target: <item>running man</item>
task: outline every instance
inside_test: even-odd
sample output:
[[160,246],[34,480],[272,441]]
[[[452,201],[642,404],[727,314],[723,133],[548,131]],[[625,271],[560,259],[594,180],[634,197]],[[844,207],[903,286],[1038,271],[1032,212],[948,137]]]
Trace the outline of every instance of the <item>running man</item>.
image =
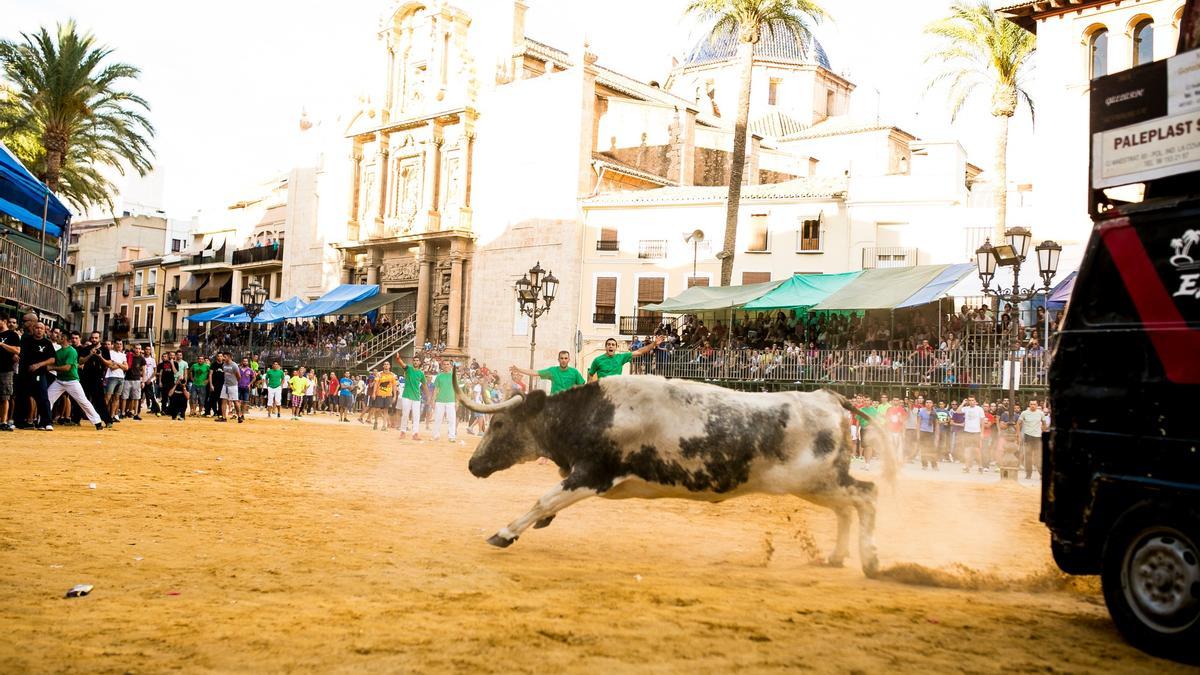
[[281,403],[283,382],[285,374],[278,361],[273,361],[271,368],[267,369],[265,373],[265,378],[267,391],[266,402],[266,407],[269,418],[273,408],[277,419],[281,417]]
[[388,430],[388,419],[386,412],[392,405],[398,377],[391,371],[391,365],[386,360],[382,365],[383,370],[375,380],[371,406],[372,410],[373,430],[377,430],[379,426],[379,419],[381,415],[384,417],[383,430]]
[[48,388],[48,398],[51,408],[65,392],[77,404],[97,430],[104,430],[105,426],[102,421],[100,416],[90,402],[78,380],[78,357],[76,347],[81,346],[81,337],[78,331],[70,331],[70,343],[56,351],[54,365],[50,368],[58,373],[56,380]]
[[448,417],[448,440],[452,443],[457,440],[457,399],[453,384],[453,365],[451,361],[447,360],[442,363],[442,371],[435,376],[434,387],[435,412],[432,433],[432,440],[439,441],[442,420]]
[[642,347],[631,352],[617,352],[618,344],[616,338],[607,338],[605,345],[605,353],[595,358],[588,369],[589,381],[597,381],[606,377],[621,375],[625,364],[629,363],[634,358],[648,353],[655,349],[666,337],[662,335],[656,335],[653,340]]
[[421,418],[421,399],[423,387],[426,381],[425,374],[420,370],[407,363],[397,353],[396,357],[399,366],[405,368],[404,388],[401,400],[401,414],[399,430],[402,434],[405,433],[405,420],[408,420],[408,427],[412,435],[412,440],[419,440],[419,426]]
[[292,420],[299,420],[301,415],[301,410],[304,400],[304,394],[308,386],[308,381],[305,376],[305,367],[299,367],[289,381],[289,385],[291,393],[292,415]]
[[570,355],[569,351],[564,350],[559,352],[557,357],[558,363],[557,367],[550,367],[539,370],[524,369],[512,364],[510,371],[515,374],[521,374],[551,381],[551,388],[550,395],[554,395],[573,387],[585,384],[585,380],[580,372],[569,365]]

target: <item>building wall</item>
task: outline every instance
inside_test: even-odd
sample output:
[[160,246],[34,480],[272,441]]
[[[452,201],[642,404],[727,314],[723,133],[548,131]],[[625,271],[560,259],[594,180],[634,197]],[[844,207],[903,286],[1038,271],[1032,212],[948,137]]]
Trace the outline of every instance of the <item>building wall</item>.
[[578,197],[593,186],[596,174],[591,169],[591,118],[584,115],[595,95],[585,83],[581,67],[505,85],[481,96],[474,181],[474,219],[475,247],[470,263],[469,315],[470,319],[468,353],[493,367],[529,363],[529,330],[516,312],[515,282],[536,263],[554,271],[562,284],[552,309],[538,320],[536,364],[551,364],[557,351],[573,345],[578,315],[580,242]]
[[1052,238],[1065,246],[1064,258],[1078,255],[1091,230],[1087,199],[1089,159],[1089,127],[1088,34],[1101,26],[1108,28],[1108,72],[1112,73],[1127,69],[1132,65],[1132,25],[1139,17],[1148,16],[1155,20],[1154,57],[1156,61],[1174,54],[1178,31],[1178,16],[1183,3],[1178,0],[1134,0],[1056,13],[1037,22],[1038,47],[1031,92],[1038,110],[1034,147],[1039,154],[1034,170],[1035,209],[1032,224],[1036,239]]

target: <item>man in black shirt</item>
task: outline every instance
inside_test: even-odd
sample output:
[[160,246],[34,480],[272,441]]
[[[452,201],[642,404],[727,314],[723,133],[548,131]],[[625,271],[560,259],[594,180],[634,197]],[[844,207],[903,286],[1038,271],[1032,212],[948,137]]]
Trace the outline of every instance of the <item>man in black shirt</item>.
[[11,321],[6,317],[0,316],[0,431],[12,431],[11,416],[13,409],[12,402],[14,394],[14,365],[17,361],[20,353],[20,336],[13,328],[16,324],[15,318]]
[[127,353],[127,362],[129,366],[124,374],[125,380],[122,398],[124,409],[121,417],[141,421],[140,410],[145,366],[146,362],[140,345],[132,345]]
[[[53,365],[55,361],[55,351],[51,342],[46,336],[46,326],[39,322],[35,322],[31,331],[26,332],[21,342],[21,352],[19,364],[19,374],[25,389],[36,404],[38,418],[35,425],[38,430],[52,430],[51,421],[51,413],[47,394],[48,380],[48,366]],[[28,427],[28,417],[22,417],[18,409],[17,428]]]
[[[106,360],[107,348],[112,345],[102,343],[100,333],[93,330],[88,341],[76,348],[78,354],[80,383],[86,395],[108,428],[112,428],[112,419],[105,401],[103,386],[106,371],[112,364]],[[78,423],[84,416],[78,405],[72,407],[72,421]]]
[[163,352],[161,360],[157,366],[157,373],[158,387],[162,399],[161,408],[165,413],[168,409],[170,402],[170,396],[169,392],[171,388],[175,383],[177,378],[176,367],[176,359],[175,352]]
[[220,394],[224,385],[224,373],[220,370],[221,357],[219,352],[212,360],[213,366],[209,374],[208,396],[205,403],[205,417],[210,414],[214,417],[220,416],[221,410]]

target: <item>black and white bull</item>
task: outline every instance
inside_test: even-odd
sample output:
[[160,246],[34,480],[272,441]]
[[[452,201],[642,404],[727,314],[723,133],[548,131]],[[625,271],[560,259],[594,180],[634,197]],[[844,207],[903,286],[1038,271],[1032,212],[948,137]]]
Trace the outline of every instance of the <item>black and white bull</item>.
[[[490,425],[468,465],[471,473],[480,478],[542,456],[558,465],[563,481],[537,501],[531,510],[490,537],[487,543],[506,548],[529,527],[546,527],[560,510],[594,495],[611,499],[672,497],[715,502],[752,493],[791,494],[834,510],[838,521],[837,543],[827,562],[838,566],[847,557],[852,510],[859,515],[859,552],[866,575],[875,575],[879,565],[873,539],[876,508],[876,485],[851,477],[848,466],[854,454],[848,413],[863,415],[842,396],[830,391],[761,393],[738,392],[709,384],[651,376],[611,377],[548,397],[542,390],[486,406],[465,399],[456,385],[461,404],[476,412],[495,413]],[[877,423],[868,429],[884,459],[885,478],[893,478],[898,462],[884,433],[876,433]]]

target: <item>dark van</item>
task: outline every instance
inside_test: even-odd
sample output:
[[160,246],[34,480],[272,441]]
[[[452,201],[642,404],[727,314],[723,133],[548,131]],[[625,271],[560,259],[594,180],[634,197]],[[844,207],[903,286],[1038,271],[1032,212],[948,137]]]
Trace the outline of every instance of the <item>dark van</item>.
[[[1134,204],[1107,201],[1096,185],[1098,173],[1093,167],[1093,229],[1049,368],[1052,431],[1045,436],[1041,519],[1049,527],[1054,560],[1068,574],[1100,574],[1107,606],[1122,635],[1148,652],[1190,662],[1200,661],[1200,175],[1192,167],[1185,173],[1147,182],[1147,200]],[[1097,132],[1097,95],[1111,103],[1124,101],[1115,91],[1123,81],[1153,94],[1153,72],[1139,69],[1093,81],[1093,134]],[[1176,119],[1153,112],[1143,118],[1126,110],[1103,138],[1110,139],[1139,122],[1153,129],[1159,119]],[[1102,146],[1093,141],[1093,165]]]

